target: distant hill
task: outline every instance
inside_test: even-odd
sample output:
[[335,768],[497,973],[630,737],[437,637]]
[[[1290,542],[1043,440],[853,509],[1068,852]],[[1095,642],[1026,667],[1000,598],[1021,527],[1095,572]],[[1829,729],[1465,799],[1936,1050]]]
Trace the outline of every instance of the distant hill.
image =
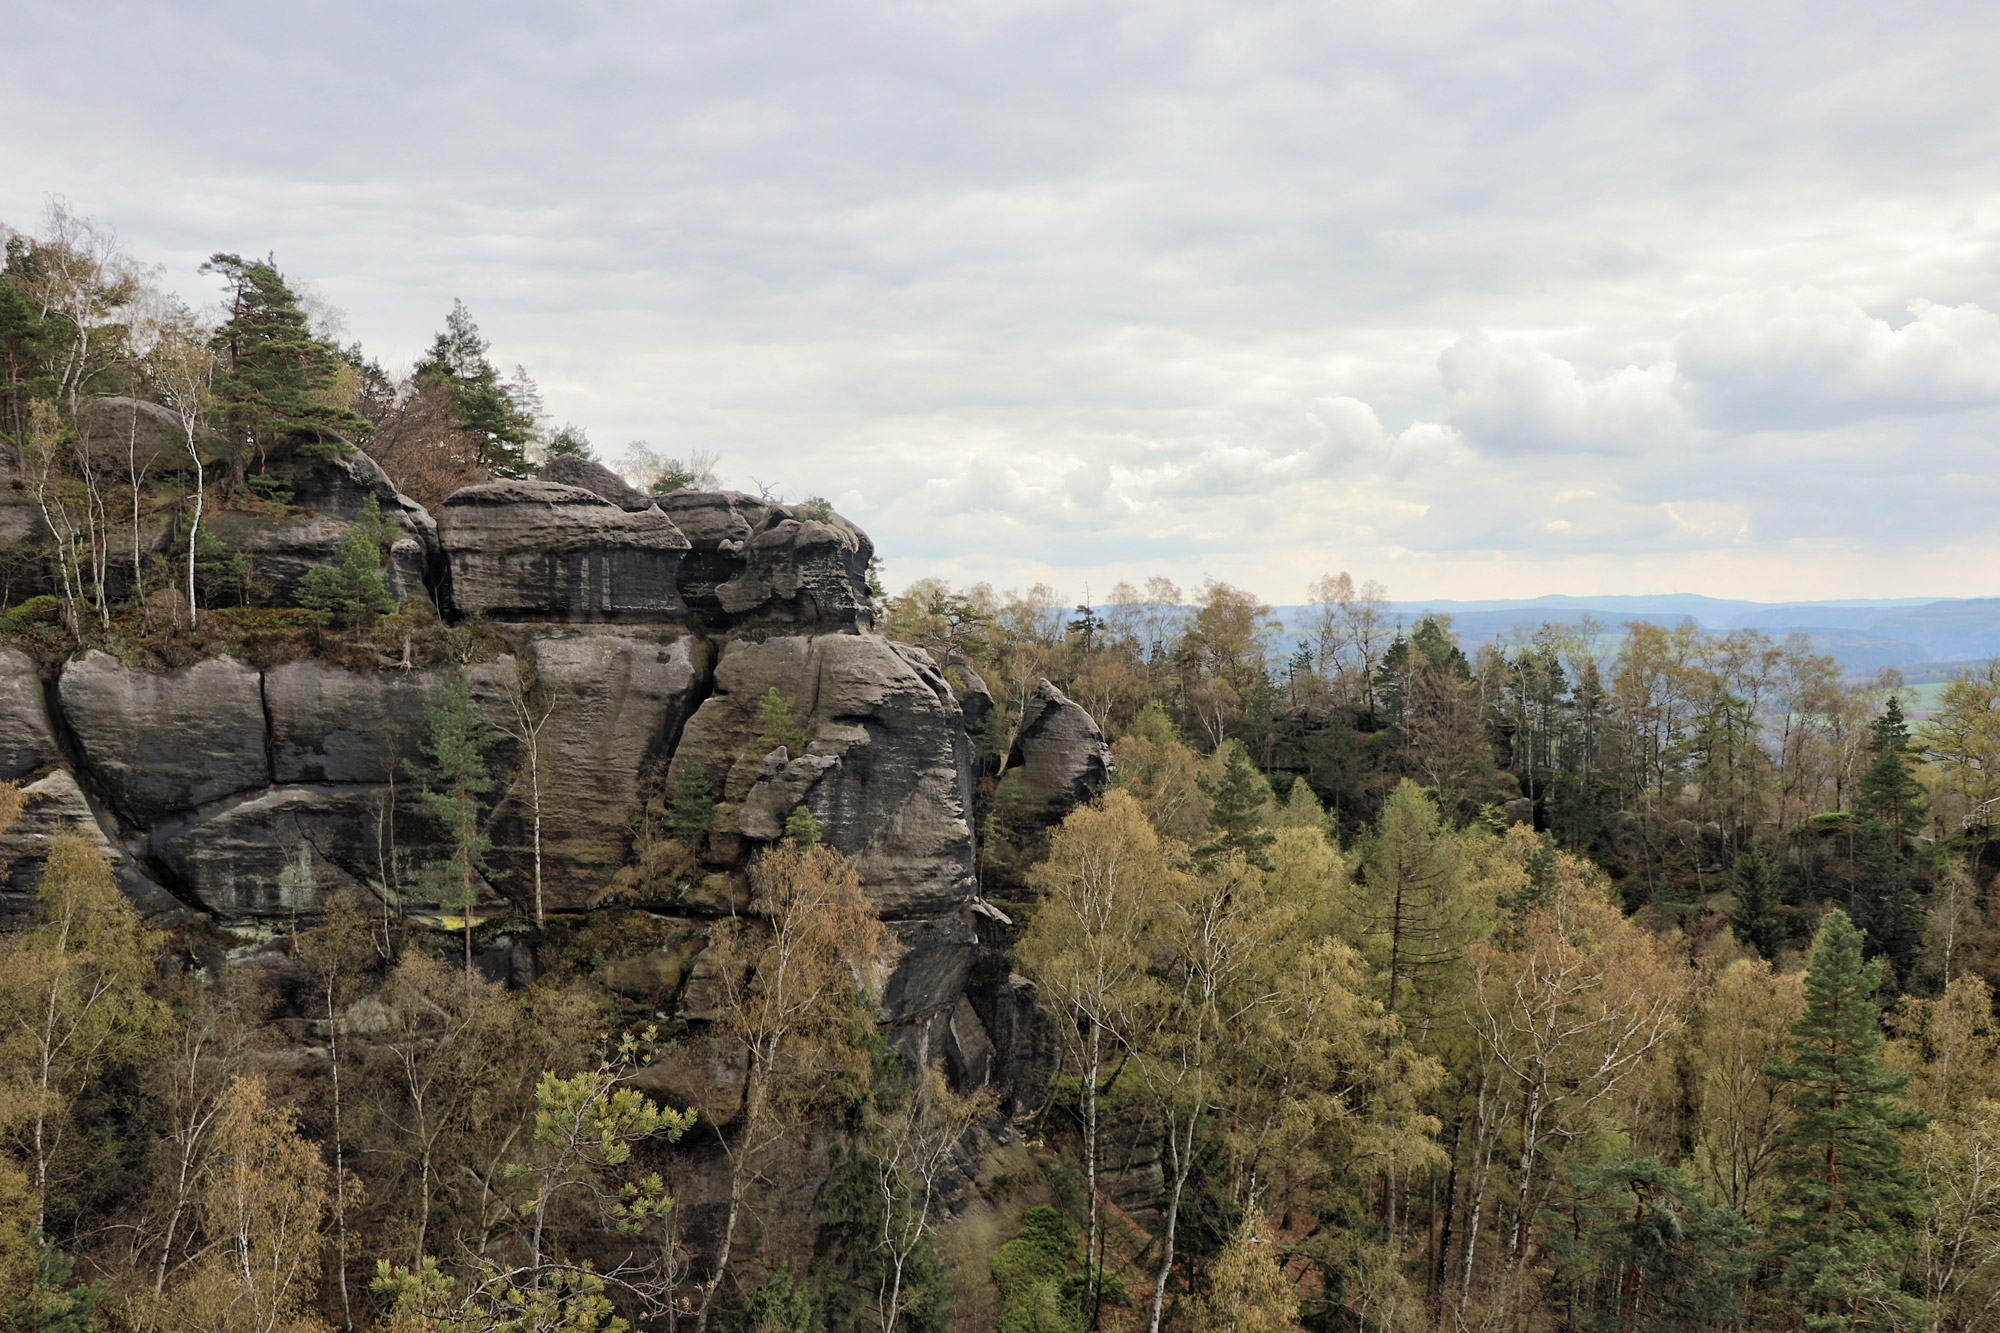
[[[1557,595],[1522,600],[1391,602],[1390,613],[1408,625],[1428,612],[1449,615],[1463,645],[1522,642],[1545,622],[1572,628],[1589,619],[1614,636],[1622,626],[1633,621],[1670,626],[1690,618],[1710,633],[1752,628],[1779,639],[1797,631],[1808,635],[1816,651],[1832,655],[1850,675],[1865,675],[1889,666],[1909,671],[1934,663],[1975,661],[2000,656],[2000,598],[1948,599],[1857,599],[1814,602],[1762,603],[1714,598],[1693,594],[1586,597]],[[1301,637],[1310,610],[1302,605],[1272,608],[1284,623],[1287,642]]]

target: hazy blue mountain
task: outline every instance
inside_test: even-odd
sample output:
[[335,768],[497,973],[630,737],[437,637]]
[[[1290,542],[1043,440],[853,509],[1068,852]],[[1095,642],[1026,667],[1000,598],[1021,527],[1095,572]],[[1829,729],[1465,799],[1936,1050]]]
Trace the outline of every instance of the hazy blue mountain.
[[[1780,640],[1794,631],[1808,635],[1816,651],[1833,655],[1850,674],[1868,674],[1885,667],[1916,668],[1928,663],[1979,660],[2000,656],[2000,598],[1954,599],[1901,598],[1769,603],[1714,598],[1696,594],[1588,596],[1551,595],[1532,599],[1392,602],[1389,614],[1407,626],[1426,613],[1449,614],[1462,644],[1469,650],[1483,643],[1509,644],[1524,641],[1545,622],[1573,629],[1589,619],[1614,638],[1623,625],[1634,621],[1669,626],[1690,618],[1710,632],[1753,628]],[[1286,650],[1305,634],[1311,608],[1288,606],[1272,608],[1285,625],[1279,636]]]

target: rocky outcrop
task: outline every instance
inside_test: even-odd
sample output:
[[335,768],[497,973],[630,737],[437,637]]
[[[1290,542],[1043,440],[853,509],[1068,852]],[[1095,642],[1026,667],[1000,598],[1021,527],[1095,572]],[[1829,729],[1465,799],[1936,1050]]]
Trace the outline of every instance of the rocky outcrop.
[[678,589],[680,563],[690,544],[672,520],[655,508],[631,513],[585,489],[543,481],[499,481],[463,488],[444,501],[438,529],[451,566],[451,602],[458,613],[521,621],[679,620],[686,613]]
[[1009,771],[1018,789],[1014,816],[1034,824],[1053,825],[1108,784],[1113,774],[1112,754],[1094,718],[1049,682],[1042,679],[1028,699],[1009,759]]
[[4,867],[4,879],[0,879],[0,929],[26,917],[32,902],[35,884],[54,838],[61,833],[78,833],[110,859],[121,887],[143,916],[157,924],[170,924],[193,917],[179,901],[153,881],[126,850],[105,836],[100,817],[70,771],[58,770],[22,788],[22,808],[13,825],[0,834],[0,867]]
[[866,581],[874,548],[863,531],[823,506],[788,506],[730,491],[677,491],[658,497],[657,503],[687,537],[693,546],[681,569],[681,592],[692,613],[710,627],[760,627],[818,631],[870,628],[874,609]]
[[[702,640],[669,632],[605,631],[538,638],[531,643],[541,690],[527,701],[533,718],[544,717],[538,774],[543,821],[542,874],[546,910],[580,910],[627,860],[644,780],[659,768],[708,687],[711,649]],[[532,895],[534,783],[516,782],[495,815],[490,865],[518,899]],[[501,721],[518,730],[519,720],[507,720],[512,703],[496,698],[490,709]],[[517,773],[522,767],[518,744],[510,765]]]
[[[715,691],[690,720],[673,760],[672,780],[698,762],[722,804],[718,812],[729,830],[757,841],[778,837],[783,813],[802,804],[810,810],[828,843],[854,860],[870,898],[886,916],[914,916],[954,908],[971,894],[974,881],[972,810],[973,761],[956,697],[927,654],[865,633],[734,640],[726,646],[715,672]],[[775,753],[761,733],[759,703],[774,688],[797,716],[807,742],[800,754]]]
[[654,506],[654,498],[631,486],[610,469],[593,460],[571,455],[561,455],[549,459],[537,469],[537,479],[553,483],[584,489],[627,511],[640,512]]
[[45,693],[34,663],[17,649],[0,647],[0,781],[16,781],[57,761],[59,754],[47,707]]
[[269,477],[283,486],[282,503],[208,509],[202,527],[230,551],[245,556],[249,563],[246,593],[252,605],[295,606],[300,583],[311,570],[335,563],[337,548],[362,518],[367,500],[374,497],[380,519],[390,527],[389,551],[381,569],[389,593],[397,600],[426,594],[443,569],[436,525],[428,511],[398,491],[373,458],[339,441],[323,450],[285,455],[269,462]]
[[163,406],[124,396],[108,396],[84,400],[76,412],[77,448],[88,457],[93,467],[108,476],[128,478],[135,469],[142,478],[185,461],[185,438],[179,418]]

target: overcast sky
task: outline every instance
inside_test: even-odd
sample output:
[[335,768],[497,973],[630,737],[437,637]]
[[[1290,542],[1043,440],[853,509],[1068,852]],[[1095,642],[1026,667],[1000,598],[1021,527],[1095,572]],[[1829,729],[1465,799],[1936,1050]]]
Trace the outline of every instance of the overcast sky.
[[347,332],[389,364],[408,363],[463,297],[504,365],[526,364],[557,420],[582,423],[603,456],[640,437],[664,452],[717,450],[727,481],[828,498],[872,533],[894,586],[926,573],[1101,597],[1118,578],[1226,579],[1292,603],[1315,575],[1344,567],[1406,599],[1689,591],[1757,599],[2000,594],[2000,5],[1740,1],[1472,4],[927,3],[917,0],[772,4],[74,3],[0,3],[0,221],[32,230],[50,193],[115,229],[189,298],[215,295],[195,267],[212,250],[265,253],[346,313]]

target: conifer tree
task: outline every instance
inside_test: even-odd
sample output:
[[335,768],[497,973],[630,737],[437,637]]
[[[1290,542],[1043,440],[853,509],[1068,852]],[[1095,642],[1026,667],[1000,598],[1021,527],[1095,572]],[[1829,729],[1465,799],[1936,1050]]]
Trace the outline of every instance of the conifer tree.
[[1829,912],[1814,943],[1806,979],[1806,1010],[1793,1025],[1787,1055],[1766,1070],[1789,1086],[1796,1119],[1784,1142],[1785,1203],[1772,1234],[1784,1291],[1798,1300],[1806,1328],[1817,1333],[1919,1321],[1922,1309],[1899,1285],[1908,1228],[1927,1203],[1917,1176],[1905,1163],[1900,1132],[1921,1127],[1928,1117],[1897,1102],[1909,1076],[1885,1071],[1879,1058],[1883,1044],[1876,994],[1884,972],[1883,960],[1862,962],[1862,936],[1844,912]]
[[392,609],[394,603],[380,575],[381,545],[389,526],[380,514],[376,498],[371,494],[364,502],[360,522],[350,529],[336,548],[334,566],[311,569],[300,582],[298,594],[300,604],[306,608],[328,612],[345,618],[356,632],[357,643],[371,616]]
[[1270,798],[1269,785],[1252,763],[1240,743],[1232,741],[1224,743],[1222,773],[1216,778],[1198,778],[1201,787],[1212,799],[1207,822],[1214,837],[1196,851],[1200,859],[1211,860],[1239,852],[1252,866],[1268,870],[1270,866],[1267,849],[1276,836],[1263,828],[1265,808]]
[[537,435],[532,411],[508,391],[486,354],[489,347],[462,301],[455,300],[444,331],[438,334],[428,354],[414,367],[415,378],[444,385],[460,428],[473,438],[480,466],[522,476],[528,468],[527,449]]
[[1897,697],[1890,695],[1882,716],[1871,724],[1870,751],[1874,759],[1860,780],[1856,800],[1856,812],[1880,819],[1887,827],[1892,845],[1898,853],[1903,852],[1908,836],[1928,818],[1928,803],[1923,785],[1915,775],[1916,758],[1911,751],[1911,734]]
[[250,455],[264,457],[274,445],[289,437],[303,437],[317,447],[336,446],[337,435],[358,437],[367,433],[370,424],[339,399],[344,363],[337,349],[313,335],[295,294],[270,260],[246,260],[235,254],[217,253],[203,267],[203,271],[222,274],[229,287],[229,316],[213,340],[223,363],[215,387],[216,404],[224,423],[232,489],[242,487]]
[[1772,871],[1769,859],[1760,851],[1752,850],[1738,857],[1734,866],[1735,902],[1730,914],[1730,925],[1739,943],[1754,950],[1767,961],[1773,961],[1784,934],[1772,914],[1775,896]]
[[464,680],[455,679],[447,685],[436,702],[426,704],[426,734],[421,747],[426,763],[409,767],[424,785],[419,795],[425,809],[445,831],[451,853],[441,870],[440,905],[463,912],[466,977],[471,979],[473,914],[477,901],[477,881],[491,843],[482,826],[483,798],[493,785],[484,754],[491,736]]

